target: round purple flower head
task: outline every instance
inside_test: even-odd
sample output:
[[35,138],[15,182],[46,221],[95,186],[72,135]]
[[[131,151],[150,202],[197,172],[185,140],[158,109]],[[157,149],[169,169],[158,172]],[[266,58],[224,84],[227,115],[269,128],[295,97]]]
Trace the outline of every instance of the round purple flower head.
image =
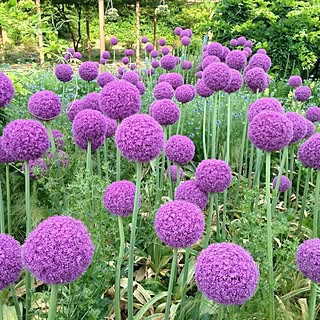
[[291,76],[288,81],[288,83],[291,87],[296,88],[300,86],[301,86],[302,82],[302,78],[300,76],[294,75],[295,76]]
[[94,62],[86,61],[80,65],[78,72],[80,77],[84,80],[89,82],[97,78],[99,73],[98,67],[97,66]]
[[131,84],[135,85],[140,81],[140,77],[138,73],[134,71],[128,71],[123,74],[122,80],[124,80],[131,83]]
[[96,92],[92,92],[88,94],[82,99],[83,107],[84,105],[84,109],[90,109],[98,111],[100,111],[100,103],[99,105],[100,99],[100,94]]
[[159,46],[164,46],[166,44],[166,40],[164,38],[160,38],[158,41]]
[[312,94],[312,93],[311,89],[307,86],[301,86],[297,88],[294,93],[296,100],[303,102],[309,100]]
[[129,49],[125,50],[125,55],[130,56],[130,57],[134,55],[134,50],[132,49]]
[[85,109],[84,106],[83,101],[81,100],[75,100],[69,104],[67,108],[66,113],[71,123],[74,119],[77,113]]
[[57,79],[63,82],[68,82],[72,80],[73,74],[73,70],[71,66],[67,64],[58,64],[55,69],[55,74],[57,78]]
[[262,150],[267,151],[277,151],[288,145],[292,139],[293,135],[293,125],[291,121],[286,115],[278,112],[270,111],[264,111],[256,115],[252,120],[249,125],[248,135],[249,139],[254,146]]
[[267,75],[263,69],[259,67],[253,67],[253,68],[246,72],[245,73],[245,81],[249,89],[255,93],[258,92],[262,92],[267,88],[269,84],[268,82]]
[[298,157],[301,162],[307,167],[310,167],[315,169],[320,170],[320,137],[319,133],[314,135],[307,140],[303,143],[300,146],[298,150]]
[[[121,180],[123,181],[118,181],[114,182],[107,187],[104,193],[103,200],[104,206],[111,214],[124,217],[128,216],[133,213],[136,188],[135,184],[131,182],[126,180]],[[141,194],[140,196],[139,207],[141,202]]]
[[315,239],[310,239],[303,242],[298,248],[296,255],[296,259],[297,267],[305,276],[318,284],[320,283],[320,265],[319,261],[320,249],[320,238],[313,238]]
[[103,88],[105,85],[115,80],[114,75],[112,73],[108,72],[104,72],[100,74],[99,75],[97,81],[98,85]]
[[104,141],[106,130],[106,125],[105,116],[101,114],[101,112],[94,110],[86,109],[79,112],[76,116],[73,122],[72,127],[75,141],[78,146],[82,149],[87,149],[89,140],[93,143],[99,141],[99,143],[103,137]]
[[206,98],[211,96],[214,92],[215,91],[211,89],[206,86],[205,82],[201,79],[199,79],[197,83],[195,89],[196,87],[196,92],[197,92],[199,96]]
[[230,51],[226,57],[226,63],[229,67],[233,69],[240,70],[244,68],[246,64],[246,60],[247,60],[245,55],[242,51],[238,50],[232,50],[234,51]]
[[118,44],[118,39],[115,37],[111,37],[110,39],[110,43],[113,47],[114,46]]
[[150,116],[143,114],[136,114],[124,119],[118,127],[115,136],[115,142],[123,157],[124,157],[131,161],[148,162],[154,159],[162,152],[164,145],[164,134],[162,128],[158,122]]
[[4,146],[2,142],[3,140],[3,136],[0,136],[0,163],[4,164],[14,162],[15,160],[15,158],[10,155],[4,148]]
[[180,35],[183,30],[181,27],[176,27],[174,30],[174,34],[176,35]]
[[316,106],[311,106],[313,107],[308,108],[305,115],[307,119],[311,121],[312,122],[316,122],[320,121],[320,108]]
[[25,161],[34,160],[42,157],[46,153],[49,148],[50,144],[48,133],[45,127],[39,122],[34,120],[29,120],[19,119],[9,123],[3,130],[3,135],[2,144],[7,153],[16,161]]
[[183,70],[188,70],[192,69],[193,65],[192,61],[185,60],[182,62],[182,66],[181,66]]
[[167,56],[163,56],[160,60],[160,64],[163,69],[167,70],[171,70],[175,68],[177,62],[175,57],[172,55],[165,55]]
[[31,96],[28,102],[28,109],[32,116],[41,120],[51,120],[57,117],[61,113],[62,107],[59,97],[52,91],[45,90],[43,91],[39,91]]
[[94,247],[89,234],[86,228],[82,222],[73,218],[66,216],[53,216],[40,223],[28,236],[22,249],[22,256],[25,267],[32,273],[34,277],[47,284],[63,284],[72,282],[81,276],[85,271],[91,262],[94,251]]
[[244,47],[248,48],[252,48],[253,44],[254,43],[250,40],[247,40],[244,45]]
[[181,38],[181,42],[183,46],[189,46],[191,42],[191,39],[187,36],[185,36]]
[[179,120],[180,114],[180,110],[176,104],[171,100],[167,99],[160,99],[162,100],[157,100],[153,102],[150,106],[149,111],[150,116],[152,116],[160,125],[164,126],[171,125],[175,123]]
[[185,165],[193,159],[195,152],[195,146],[191,139],[189,137],[181,135],[172,135],[168,140],[165,147],[165,153],[168,159],[173,162],[180,165]]
[[118,74],[123,75],[126,71],[126,67],[119,67],[118,70]]
[[127,65],[129,62],[130,61],[128,57],[126,56],[121,59],[121,60],[123,64]]
[[75,52],[73,56],[75,59],[81,60],[82,58],[82,54],[79,52]]
[[162,46],[161,53],[164,55],[168,55],[170,51],[168,47],[164,46],[163,48]]
[[160,53],[156,50],[152,50],[150,53],[151,57],[153,58],[157,58],[159,54]]
[[209,65],[213,63],[217,63],[221,62],[219,58],[216,56],[209,55],[204,58],[203,59],[201,64],[202,70],[206,70],[204,69]]
[[[284,192],[290,189],[291,187],[291,183],[290,179],[286,176],[283,175],[282,177],[281,175],[279,187],[279,192]],[[278,177],[276,176],[273,181],[272,186],[273,184],[273,189],[276,189],[276,185],[277,183]]]
[[204,216],[200,208],[196,205],[187,201],[175,200],[166,203],[159,208],[156,214],[154,225],[157,234],[161,241],[173,248],[185,248],[194,245],[202,236],[204,229]]
[[246,56],[247,58],[252,55],[252,51],[249,47],[245,47],[243,51],[243,52]]
[[271,66],[271,61],[270,57],[265,54],[263,54],[255,53],[251,58],[249,62],[250,65],[254,67],[259,67],[263,69],[266,73],[270,68]]
[[195,89],[192,85],[188,84],[184,85],[183,85],[177,88],[175,92],[175,97],[177,100],[178,101],[182,103],[187,103],[191,101],[195,98],[196,93]]
[[223,91],[230,94],[231,93],[233,93],[237,91],[242,87],[243,83],[243,79],[241,74],[238,70],[232,69],[230,69],[231,75],[231,80],[229,84],[223,89]]
[[203,79],[206,85],[206,86],[215,91],[222,90],[227,86],[230,84],[231,78],[231,72],[229,67],[223,63],[213,63],[206,67],[206,68],[203,72]]
[[140,95],[143,95],[145,93],[146,89],[144,82],[140,81],[138,81],[136,85],[136,86],[140,93]]
[[[62,150],[58,150],[57,159],[58,159],[58,163],[60,167],[68,167],[69,163],[69,157],[67,153]],[[51,151],[48,155],[48,157],[51,162],[54,161],[54,153],[52,152]]]
[[209,55],[213,55],[219,57],[217,58],[221,58],[223,54],[223,46],[218,42],[215,42],[211,43],[208,47],[207,51]]
[[106,60],[104,58],[100,58],[100,64],[105,65],[106,64]]
[[150,53],[154,48],[152,44],[148,43],[145,48],[146,52]]
[[312,136],[315,133],[316,129],[314,123],[307,119],[305,119],[307,129],[306,134],[304,138],[308,138]]
[[278,112],[283,114],[285,112],[284,109],[281,104],[277,99],[270,97],[272,98],[261,98],[257,100],[249,106],[248,113],[248,122],[252,121],[256,115],[264,111],[271,111]]
[[184,32],[187,32],[189,37],[191,38],[193,34],[192,30],[188,28],[184,30],[186,31]]
[[[177,167],[176,165],[172,165],[168,168],[170,168],[170,175],[171,181],[176,182],[177,180]],[[184,176],[184,172],[182,168],[180,166],[180,171],[179,169],[180,175],[180,181],[182,180]],[[168,170],[167,168],[166,173],[166,177],[169,177]]]
[[136,69],[136,64],[132,64],[134,63],[130,64],[129,68],[130,66],[130,70],[132,70],[132,71]]
[[209,199],[208,193],[203,191],[199,188],[194,180],[189,180],[180,184],[177,188],[175,194],[175,199],[178,200],[183,200],[197,205],[202,210],[207,206]]
[[115,133],[117,128],[117,124],[116,120],[106,117],[105,116],[106,126],[106,131],[105,138],[109,138],[113,136],[114,136]]
[[293,136],[290,142],[290,144],[297,142],[305,137],[307,129],[307,124],[306,126],[305,118],[299,114],[295,112],[287,112],[286,115],[293,125]]
[[225,62],[225,60],[227,56],[230,52],[230,49],[226,47],[223,46],[223,53],[220,59],[221,59],[221,62]]
[[23,267],[21,253],[21,248],[19,243],[14,238],[9,235],[2,233],[0,236],[1,258],[0,267],[0,290],[2,290],[14,283],[18,280],[22,271]]
[[71,57],[72,56],[68,53],[67,52],[64,56],[64,59],[67,61],[69,61]]
[[168,73],[166,74],[162,74],[158,79],[158,83],[165,82],[169,83],[174,88],[172,89],[177,89],[178,87],[183,85],[184,83],[184,79],[181,74],[177,73]]
[[68,51],[72,56],[75,52],[74,48],[73,47],[72,49],[71,47],[67,49],[67,53]]
[[261,48],[259,49],[258,49],[256,53],[259,54],[265,54],[266,56],[267,52],[265,49]]
[[231,39],[229,44],[230,44],[231,47],[237,47],[238,46],[238,42],[237,39]]
[[110,59],[111,56],[109,51],[104,51],[101,56],[102,58],[106,60]]
[[141,98],[139,90],[132,84],[128,82],[123,80],[111,82],[104,87],[100,95],[100,106],[102,111],[109,117],[116,120],[121,120],[127,117],[140,111],[141,105]]
[[209,247],[201,251],[197,259],[195,267],[195,278],[198,289],[209,299],[224,305],[241,305],[253,296],[257,287],[259,279],[259,272],[256,264],[250,254],[240,246],[232,243],[218,243],[209,245]]
[[201,79],[203,74],[203,72],[201,71],[197,71],[196,74],[195,74],[198,79]]
[[152,68],[156,69],[156,67],[157,69],[160,65],[158,60],[153,60],[151,63]]
[[232,179],[232,174],[231,170],[229,166],[224,160],[210,159],[201,161],[196,170],[196,174],[195,175],[196,179],[196,183],[201,190],[208,193],[217,193],[224,192],[228,188],[231,183]]
[[237,39],[237,44],[240,46],[244,46],[247,40],[246,39],[244,36],[242,36]]
[[185,37],[185,36],[190,38],[190,35],[188,31],[186,30],[182,30],[180,33],[180,38]]
[[[29,175],[32,180],[37,179],[43,177],[47,173],[48,167],[47,165],[42,158],[37,158],[39,159],[31,160],[29,162]],[[22,172],[25,173],[25,163],[23,163],[22,168]]]
[[154,97],[158,100],[165,99],[172,99],[174,95],[174,90],[170,84],[166,82],[159,82],[155,87],[153,93]]
[[145,44],[149,42],[147,41],[149,41],[147,36],[143,36],[141,40],[141,42]]

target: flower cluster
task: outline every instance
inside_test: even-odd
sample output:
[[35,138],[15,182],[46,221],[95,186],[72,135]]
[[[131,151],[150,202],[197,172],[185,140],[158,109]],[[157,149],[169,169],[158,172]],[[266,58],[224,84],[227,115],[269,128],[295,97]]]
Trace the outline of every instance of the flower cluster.
[[160,125],[164,126],[171,125],[175,123],[179,120],[180,114],[180,110],[176,104],[171,100],[167,99],[161,99],[163,100],[158,100],[153,102],[150,106],[149,111],[150,116],[152,116]]
[[13,84],[11,80],[8,76],[1,72],[0,73],[0,108],[3,108],[7,106],[12,100],[14,96],[15,92]]
[[173,162],[180,165],[185,165],[193,159],[195,152],[195,146],[191,139],[186,136],[180,135],[172,135],[168,140],[165,147],[165,153],[168,159]]
[[56,66],[55,70],[55,74],[58,80],[59,80],[62,82],[68,82],[72,80],[73,75],[73,71],[72,67],[68,64],[60,64]]
[[304,102],[310,99],[312,92],[310,88],[306,86],[300,86],[295,90],[294,95],[297,101]]
[[247,61],[246,56],[243,52],[244,51],[237,50],[233,50],[228,53],[225,60],[227,65],[231,68],[239,71],[245,67]]
[[[177,167],[176,165],[172,165],[169,167],[170,173],[170,177],[171,181],[176,182],[177,180]],[[179,169],[180,175],[180,180],[182,180],[184,176],[184,172],[182,168],[180,166],[180,171]],[[169,177],[169,173],[167,168],[166,173],[166,177]]]
[[272,111],[281,113],[285,113],[284,109],[279,101],[275,98],[270,97],[272,98],[267,97],[269,98],[261,98],[257,100],[249,106],[248,113],[248,122],[252,121],[256,115],[264,111]]
[[97,82],[99,86],[103,88],[105,85],[115,80],[114,75],[112,73],[108,72],[104,72],[100,74],[99,75],[97,79]]
[[299,149],[298,150],[298,157],[299,159],[305,166],[320,170],[320,135],[319,133],[317,133],[300,145]]
[[[291,185],[291,183],[290,179],[286,176],[283,175],[282,177],[281,175],[279,187],[279,192],[284,192],[290,189]],[[273,181],[272,185],[274,189],[276,189],[276,185],[278,180],[278,177],[276,176]]]
[[162,74],[158,79],[158,83],[165,82],[170,83],[174,90],[178,88],[178,87],[183,85],[184,84],[184,80],[181,74],[177,73],[168,73],[166,74]]
[[288,119],[292,122],[293,126],[293,136],[290,142],[290,144],[297,142],[302,139],[306,136],[307,127],[306,122],[304,117],[299,114],[295,112],[287,112],[286,115]]
[[193,100],[195,97],[196,92],[194,87],[193,86],[189,84],[185,84],[185,85],[180,86],[176,89],[175,94],[175,96],[176,100],[182,103],[187,103]]
[[154,96],[157,100],[166,99],[172,99],[174,95],[174,90],[170,83],[164,82],[159,82],[154,88],[153,94]]
[[215,91],[222,90],[227,86],[230,84],[231,79],[231,75],[230,68],[226,65],[224,63],[220,63],[216,62],[218,63],[212,63],[207,66],[203,72],[203,76],[202,78],[204,81],[207,87]]
[[88,61],[81,64],[78,71],[79,75],[81,78],[82,79],[89,82],[97,78],[99,73],[98,67],[96,63]]

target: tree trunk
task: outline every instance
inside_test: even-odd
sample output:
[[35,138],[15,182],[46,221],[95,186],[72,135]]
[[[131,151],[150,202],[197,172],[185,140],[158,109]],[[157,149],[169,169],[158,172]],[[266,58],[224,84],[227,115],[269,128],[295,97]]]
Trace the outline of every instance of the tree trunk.
[[157,39],[156,41],[157,26],[157,17],[155,11],[154,13],[154,30],[153,41],[154,49],[156,49]]
[[43,42],[43,38],[41,24],[41,9],[40,0],[36,0],[36,11],[38,15],[38,40],[39,52],[40,64],[42,64],[44,63],[44,59]]
[[138,66],[140,58],[140,0],[136,0],[136,65]]
[[105,50],[105,43],[104,26],[104,0],[98,0],[99,18],[99,24],[100,42],[100,57],[102,54]]
[[89,5],[87,2],[86,7],[86,16],[85,14],[86,20],[86,25],[87,41],[87,51],[88,59],[90,62],[91,56],[91,51],[90,34],[90,24],[89,9]]

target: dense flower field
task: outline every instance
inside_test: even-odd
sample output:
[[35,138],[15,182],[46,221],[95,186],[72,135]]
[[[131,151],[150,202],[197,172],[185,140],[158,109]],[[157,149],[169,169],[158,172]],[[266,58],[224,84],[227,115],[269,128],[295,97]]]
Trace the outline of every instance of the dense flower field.
[[[319,307],[317,300],[320,269],[319,208],[320,178],[320,136],[318,132],[320,116],[318,84],[295,75],[283,80],[273,81],[271,60],[264,49],[255,50],[254,42],[243,37],[231,40],[227,47],[215,42],[204,45],[195,56],[188,53],[188,47],[192,41],[192,30],[177,27],[173,33],[181,39],[181,46],[174,50],[160,37],[157,49],[143,36],[141,41],[145,50],[143,64],[133,64],[134,49],[126,49],[121,61],[116,61],[114,52],[103,51],[100,62],[82,61],[82,54],[70,48],[64,53],[64,62],[45,72],[36,70],[27,75],[9,70],[0,73],[0,96],[1,118],[4,125],[0,139],[1,187],[0,207],[1,249],[0,271],[1,297],[0,319],[70,319],[295,319],[317,319]],[[111,37],[111,47],[118,43],[117,37]]]

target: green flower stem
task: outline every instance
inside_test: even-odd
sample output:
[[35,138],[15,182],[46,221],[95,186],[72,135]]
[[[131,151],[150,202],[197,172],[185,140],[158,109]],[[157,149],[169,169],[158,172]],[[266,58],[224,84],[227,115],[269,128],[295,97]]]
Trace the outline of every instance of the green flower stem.
[[[257,189],[257,191],[259,195],[260,178],[262,163],[262,150],[261,150],[257,148],[256,151],[256,164],[254,178],[253,186],[256,191]],[[253,208],[255,211],[258,205],[259,197],[257,194],[252,201]]]
[[130,241],[129,255],[128,276],[128,319],[133,319],[133,278],[134,256],[134,251],[136,235],[136,230],[138,214],[139,200],[140,193],[141,177],[142,165],[138,161],[136,164],[136,188],[134,204],[134,208],[132,217],[132,221]]
[[272,238],[273,240],[272,231],[272,217],[271,208],[270,185],[270,175],[271,157],[271,153],[267,151],[266,156],[266,193],[267,215],[267,243],[268,265],[268,273],[269,295],[269,319],[271,320],[275,319],[275,312],[274,291],[273,267],[273,255]]
[[6,167],[6,190],[7,208],[7,214],[8,232],[10,234],[12,234],[12,226],[11,207],[11,199],[10,182],[10,178],[9,165],[7,162]]
[[176,186],[175,190],[179,187],[180,183],[180,165],[176,164],[175,163],[176,167],[176,173],[177,171],[176,178]]
[[10,285],[11,296],[13,297],[13,300],[16,313],[17,317],[18,320],[22,320],[21,310],[20,307],[16,293],[15,287],[12,283],[12,285]]
[[170,169],[171,163],[169,159],[167,159],[167,173],[169,184],[169,198],[172,199],[173,199],[173,189],[171,176]]
[[185,112],[184,107],[181,103],[180,105],[180,116],[178,122],[177,128],[176,131],[176,135],[181,134],[183,133],[180,133],[180,127],[183,125],[184,117]]
[[218,98],[218,94],[215,94],[215,102],[213,107],[212,129],[212,133],[211,148],[211,158],[214,159],[216,155],[216,138],[217,120]]
[[160,189],[160,179],[159,181],[160,175],[160,166],[159,168],[160,160],[160,156],[162,155],[159,155],[156,159],[156,165],[155,163],[156,169],[156,199],[155,203],[156,207],[157,207],[160,201],[161,190]]
[[[159,190],[160,196],[159,200],[160,202],[161,198],[163,187],[164,182],[165,166],[165,153],[166,152],[162,151],[161,158],[161,163],[160,180],[160,186]],[[167,127],[164,127],[164,130],[165,144],[167,140]],[[168,170],[169,172],[169,167]]]
[[[222,241],[226,240],[226,225],[227,213],[226,215],[227,207],[227,194],[228,190],[226,189],[223,194],[223,205],[222,222],[222,228],[221,233]],[[216,206],[217,213],[219,211],[218,206]],[[217,216],[219,215],[218,213]]]
[[53,154],[54,164],[55,166],[57,163],[57,161],[58,157],[57,152],[53,135],[52,130],[51,124],[49,120],[46,124],[47,124],[47,129],[50,141],[51,146],[51,150]]
[[[116,148],[116,181],[119,181],[121,177],[121,159],[120,152],[118,148]],[[119,126],[120,122],[121,121],[117,121],[117,126]]]
[[[173,251],[173,256],[171,268],[169,283],[167,298],[166,304],[165,315],[165,320],[169,320],[170,311],[171,301],[171,297],[173,289],[173,285],[175,280],[177,265],[177,251],[176,247]],[[130,317],[129,318],[130,320]]]
[[64,81],[62,84],[62,98],[61,101],[63,111],[64,109],[64,104],[65,100],[64,102],[65,98],[65,87],[66,85]]
[[248,173],[248,183],[250,188],[252,184],[251,185],[252,179],[253,164],[253,160],[255,149],[254,151],[254,146],[251,142],[250,145],[251,143],[250,152],[249,168]]
[[3,199],[2,194],[3,196],[2,190],[2,186],[1,186],[2,184],[0,180],[0,229],[1,233],[5,233],[5,225],[4,208]]
[[302,171],[302,166],[303,166],[300,160],[299,162],[298,175],[296,187],[296,193],[295,191],[296,197],[296,210],[298,210],[298,208],[299,202],[298,204],[299,197],[300,187]]
[[[207,221],[206,228],[205,240],[204,244],[204,248],[206,248],[208,246],[210,237],[212,224],[213,216],[213,209],[215,197],[215,195],[214,193],[210,193],[209,198],[209,208]],[[217,237],[218,235],[218,220],[217,222]]]
[[182,307],[185,300],[187,291],[187,282],[189,270],[189,262],[190,252],[190,248],[186,248],[185,251],[185,257],[184,261],[185,261],[184,265],[183,276],[183,283],[181,299],[181,305]]
[[227,112],[227,138],[226,147],[225,162],[229,163],[230,159],[230,144],[231,126],[231,96],[229,93],[228,97]]
[[91,154],[91,142],[90,140],[88,141],[87,150],[86,167],[86,169],[88,177],[90,177],[92,172]]
[[206,120],[207,122],[206,116],[207,102],[204,98],[204,103],[203,120],[202,137],[203,149],[204,155],[204,159],[208,159],[207,149],[206,138]]
[[97,150],[97,165],[98,175],[100,179],[102,178],[101,163],[101,161],[100,150]]
[[3,304],[1,300],[0,302],[0,320],[4,320],[3,309]]
[[224,308],[224,306],[223,305],[219,305],[218,313],[217,318],[217,320],[223,320]]
[[120,295],[120,290],[121,292],[120,284],[121,268],[124,252],[125,238],[124,234],[123,219],[120,215],[119,217],[118,215],[119,238],[120,236],[119,253],[117,264],[116,274],[115,293],[115,312],[116,320],[121,320],[121,314]]
[[51,285],[51,291],[49,305],[48,320],[55,320],[56,318],[57,301],[58,285]]
[[[284,205],[285,209],[287,207],[288,197],[288,192],[287,190],[284,194]],[[289,170],[289,157],[286,158],[285,169],[286,174]]]
[[[290,148],[290,173],[289,178],[292,184],[293,180],[294,163],[295,157],[294,152],[295,150],[294,145],[291,145]],[[288,195],[289,197],[288,191],[286,191],[286,198],[288,198]]]
[[309,304],[309,320],[315,320],[316,301],[317,295],[317,286],[313,281],[311,284],[311,290]]
[[209,158],[209,152],[212,147],[211,145],[211,141],[210,137],[212,121],[213,110],[214,106],[213,105],[213,99],[212,95],[210,99],[211,101],[210,105],[209,103],[209,108],[207,118],[207,140],[206,144],[207,148],[207,155]]
[[310,175],[311,177],[312,169],[310,168],[307,169],[307,174],[305,184],[304,191],[303,195],[301,208],[299,220],[298,227],[298,232],[300,232],[302,228],[303,218],[304,218],[304,214],[306,203],[306,201],[309,189]]

